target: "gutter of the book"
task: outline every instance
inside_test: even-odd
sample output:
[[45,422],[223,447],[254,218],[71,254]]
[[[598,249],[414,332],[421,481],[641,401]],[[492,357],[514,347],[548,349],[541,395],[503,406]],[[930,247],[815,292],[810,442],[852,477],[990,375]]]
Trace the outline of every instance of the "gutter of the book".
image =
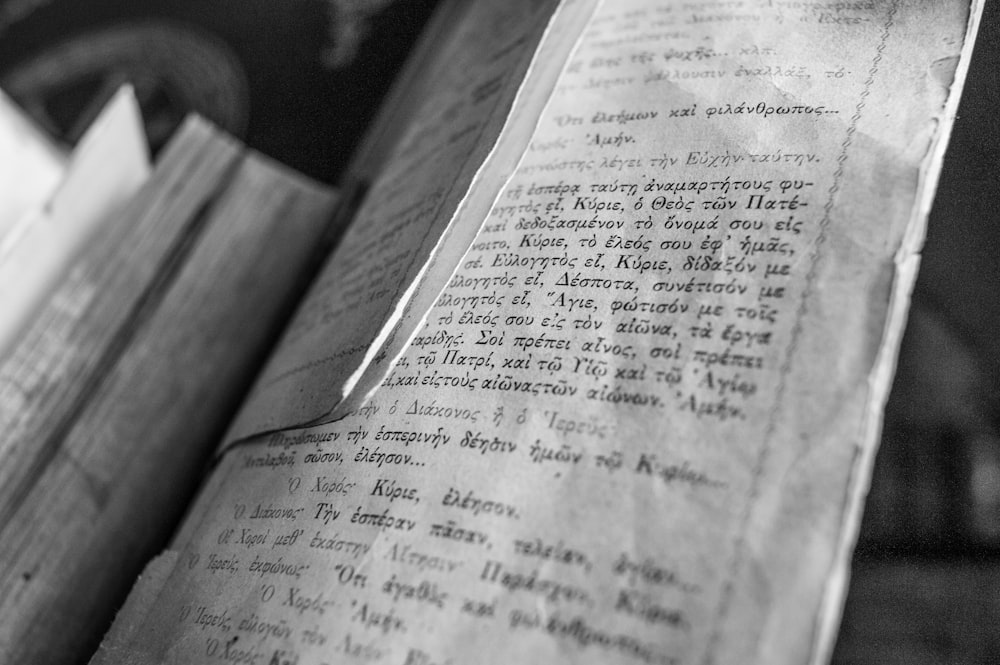
[[[228,451],[168,564],[156,571],[159,589],[104,654],[109,662],[451,663],[470,662],[808,663],[826,659],[849,551],[928,209],[969,51],[981,4],[964,2],[630,2],[605,3],[592,17],[555,86],[528,148],[487,216],[455,219],[479,232],[441,283],[422,282],[419,290],[444,289],[409,328],[395,326],[401,357],[386,364],[373,396],[336,422],[267,436]],[[420,144],[434,132],[414,131],[386,166],[379,198],[345,245],[353,250],[321,280],[313,301],[286,339],[296,378],[273,369],[269,381],[288,383],[242,417],[272,429],[338,392],[358,366],[314,380],[330,363],[320,340],[358,333],[340,329],[375,272],[383,289],[413,283],[377,244],[432,227],[440,191],[423,186],[447,143]],[[333,276],[354,275],[335,297]]]

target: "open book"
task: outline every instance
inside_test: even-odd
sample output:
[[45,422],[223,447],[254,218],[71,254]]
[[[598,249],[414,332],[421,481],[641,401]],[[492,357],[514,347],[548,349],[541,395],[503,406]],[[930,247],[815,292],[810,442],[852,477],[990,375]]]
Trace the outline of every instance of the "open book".
[[[385,105],[338,198],[192,122],[177,137],[150,180],[104,238],[82,258],[2,367],[0,478],[0,653],[8,662],[85,662],[124,589],[136,583],[92,663],[715,663],[808,663],[828,658],[927,216],[978,21],[979,3],[878,0],[873,2],[509,0],[445,4]],[[181,506],[208,455],[212,467],[191,505]],[[347,228],[328,257],[329,221]],[[136,582],[135,570],[170,538]]]

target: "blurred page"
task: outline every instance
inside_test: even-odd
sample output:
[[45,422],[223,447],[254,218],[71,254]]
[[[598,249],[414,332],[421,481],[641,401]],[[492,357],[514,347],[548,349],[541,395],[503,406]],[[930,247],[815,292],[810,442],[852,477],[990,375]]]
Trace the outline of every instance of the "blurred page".
[[22,217],[30,210],[42,204],[48,197],[64,174],[66,157],[14,102],[0,90],[0,190],[3,194],[0,200],[0,261],[13,241],[12,235]]
[[149,155],[139,109],[131,87],[123,87],[112,99],[75,149],[61,181],[44,203],[37,203],[23,213],[4,238],[0,253],[0,355],[5,354],[25,323],[63,274],[72,259],[100,229],[101,223],[122,206],[138,189],[150,172]]

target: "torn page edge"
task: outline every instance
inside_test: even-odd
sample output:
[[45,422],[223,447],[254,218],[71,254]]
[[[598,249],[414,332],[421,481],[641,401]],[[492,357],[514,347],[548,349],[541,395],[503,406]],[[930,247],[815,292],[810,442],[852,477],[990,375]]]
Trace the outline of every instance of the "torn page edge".
[[[451,218],[436,242],[426,261],[413,281],[406,290],[366,353],[360,365],[345,383],[343,396],[324,417],[306,425],[313,426],[340,420],[368,401],[378,388],[379,381],[362,395],[358,395],[358,384],[364,375],[369,372],[375,359],[386,351],[386,345],[400,330],[403,318],[415,293],[422,288],[429,288],[425,282],[426,274],[450,239],[457,221],[465,216],[472,193],[483,184],[484,175],[494,166],[506,137],[512,132],[513,120],[526,95],[525,90],[538,72],[540,59],[552,37],[554,26],[572,19],[567,3],[562,2],[550,17],[517,90],[498,138],[481,164]],[[547,99],[532,120],[527,142],[515,161],[514,166],[499,185],[463,252],[467,252],[508,184],[525,158],[528,148],[548,105]],[[580,30],[553,81],[553,87],[579,47],[580,36],[597,6],[597,2],[587,4],[586,0],[579,0],[584,15]],[[381,371],[380,376],[387,374],[403,354],[414,336],[421,329],[430,313],[428,309],[413,325],[399,351]],[[460,260],[452,268],[438,290],[439,297],[460,266]]]
[[814,645],[810,660],[814,665],[822,665],[831,661],[850,580],[850,565],[860,527],[864,504],[871,482],[875,458],[883,423],[883,413],[895,372],[899,348],[908,316],[911,297],[917,274],[929,216],[940,177],[944,159],[967,76],[983,10],[983,0],[972,0],[963,44],[952,83],[929,148],[921,164],[916,195],[910,218],[894,258],[895,271],[887,315],[877,356],[868,380],[868,408],[861,430],[861,436],[855,461],[847,482],[843,522],[831,570],[827,578],[816,621]]
[[[490,168],[501,145],[511,128],[514,112],[523,101],[527,85],[538,69],[539,58],[557,23],[568,11],[564,1],[551,15],[518,88],[498,138],[477,170],[469,186],[417,275],[394,306],[392,313],[382,326],[356,369],[344,383],[341,395],[324,415],[312,420],[255,432],[223,443],[216,452],[215,463],[232,449],[259,442],[276,433],[308,428],[340,421],[368,401],[377,389],[378,383],[362,395],[357,395],[357,385],[383,351],[386,344],[399,330],[399,325],[413,296],[423,283],[427,271],[439,254],[442,247],[449,238],[457,220],[464,215],[471,193],[480,185],[484,172]],[[579,46],[582,35],[590,19],[604,0],[580,0],[584,13],[581,28],[554,81],[555,85]],[[487,220],[488,216],[527,154],[527,144],[511,170],[499,186],[491,203],[477,227],[477,232]],[[413,326],[400,350],[385,367],[381,374],[388,374],[406,350],[410,342],[423,325],[430,313],[429,308]],[[529,146],[548,105],[547,100],[535,118],[529,136]],[[460,266],[458,261],[439,289],[440,294]],[[469,246],[476,239],[474,234],[470,237]]]

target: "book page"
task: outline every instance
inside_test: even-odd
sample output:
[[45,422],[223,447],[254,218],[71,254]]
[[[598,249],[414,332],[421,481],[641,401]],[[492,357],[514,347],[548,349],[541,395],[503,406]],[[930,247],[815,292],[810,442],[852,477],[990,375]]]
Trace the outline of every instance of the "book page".
[[839,611],[843,581],[926,218],[980,8],[963,2],[630,2],[606,3],[594,18],[558,85],[525,157],[416,336],[370,400],[336,423],[268,436],[228,451],[177,547],[180,560],[146,619],[123,641],[122,662],[215,662],[362,663],[804,663],[825,661]]
[[[470,3],[459,10],[460,22],[440,51],[414,116],[337,249],[316,281],[273,358],[255,388],[229,439],[238,438],[264,431],[326,419],[354,381],[353,376],[377,355],[386,329],[392,327],[419,288],[432,256],[443,254],[447,273],[469,245],[479,225],[455,223],[470,205],[480,220],[485,215],[527,144],[551,88],[594,5],[594,0],[564,2],[539,46],[557,2],[520,1],[497,3]],[[431,302],[448,274],[432,279]]]
[[[146,561],[167,543],[193,496],[206,465],[274,339],[287,321],[289,300],[301,287],[301,273],[326,229],[337,193],[265,158],[192,115],[171,140],[149,180],[118,214],[113,215],[73,262],[7,358],[0,362],[0,663],[77,663],[90,656]],[[152,568],[143,585],[158,577]]]

